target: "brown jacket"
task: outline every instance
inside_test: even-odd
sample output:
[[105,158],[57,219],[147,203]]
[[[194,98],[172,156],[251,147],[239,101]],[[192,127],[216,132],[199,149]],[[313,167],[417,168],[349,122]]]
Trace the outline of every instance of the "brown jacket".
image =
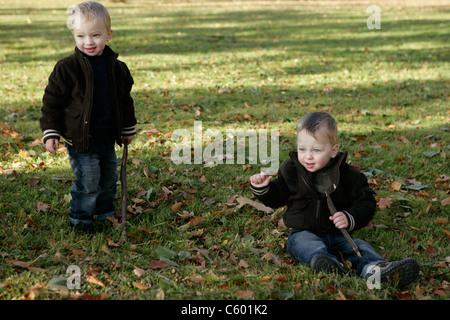
[[[299,162],[297,158],[297,152],[290,152],[290,157],[280,166],[277,178],[271,181],[267,187],[259,188],[251,186],[252,191],[259,200],[267,206],[277,208],[288,205],[283,217],[284,222],[287,227],[310,231],[316,233],[340,233],[329,218],[330,214],[325,196],[316,191],[312,182],[312,174],[305,169]],[[349,221],[349,232],[359,229],[367,225],[374,215],[376,208],[376,202],[374,196],[374,191],[369,187],[366,176],[346,163],[347,154],[339,152],[332,164],[333,168],[330,175],[332,183],[337,187],[329,194],[337,210],[345,213]]]
[[[89,133],[90,117],[92,109],[94,81],[92,68],[88,59],[75,47],[75,53],[59,60],[50,76],[43,98],[43,105],[41,112],[40,127],[44,134],[43,140],[63,137],[66,142],[78,150],[83,152],[89,148]],[[136,119],[134,112],[134,103],[130,93],[134,81],[125,63],[118,60],[118,55],[110,47],[105,47],[108,63],[108,74],[110,85],[111,99],[115,120],[114,140],[121,146],[121,137],[135,134]]]

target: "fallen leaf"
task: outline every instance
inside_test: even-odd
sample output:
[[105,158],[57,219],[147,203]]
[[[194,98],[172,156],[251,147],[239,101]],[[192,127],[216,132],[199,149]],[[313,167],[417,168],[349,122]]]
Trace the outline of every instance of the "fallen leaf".
[[164,269],[168,267],[168,264],[165,262],[161,260],[157,259],[150,261],[150,268],[153,269]]
[[85,293],[78,297],[79,300],[107,300],[111,299],[112,296],[109,294],[104,293],[97,295],[92,295],[88,293]]
[[413,293],[414,293],[414,296],[418,299],[422,298],[423,296],[424,291],[425,293],[425,289],[419,287],[419,285],[417,285]]
[[398,191],[401,189],[402,184],[400,182],[396,181],[395,181],[393,182],[392,182],[390,186],[393,190]]
[[398,292],[394,293],[394,296],[399,300],[412,300],[412,294],[411,294],[407,291],[403,291],[405,292]]
[[390,208],[392,203],[391,198],[380,198],[378,202],[377,203],[378,207],[381,209]]
[[205,281],[205,279],[201,277],[197,276],[198,277],[194,276],[188,276],[183,279],[186,280],[197,283],[201,283]]
[[93,276],[89,276],[88,278],[88,282],[92,284],[97,285],[103,287],[105,286],[102,282]]
[[133,281],[133,285],[138,289],[142,290],[146,290],[150,289],[150,287],[139,283],[135,281]]
[[144,273],[145,275],[145,270],[141,269],[142,268],[135,267],[135,270],[134,268],[133,272],[137,277],[141,277]]
[[140,164],[144,162],[145,161],[140,160],[136,158],[134,158],[133,157],[132,162],[135,166],[136,170],[138,168]]
[[262,204],[263,203],[256,202],[244,197],[239,197],[235,200],[237,200],[239,204],[237,207],[237,208],[241,208],[243,206],[247,204],[253,207],[258,210],[268,213],[274,212],[272,211],[274,210],[270,208]]
[[249,266],[247,262],[245,262],[242,258],[239,262],[238,266],[242,267],[243,268],[248,268]]
[[191,219],[188,223],[190,225],[196,225],[203,221],[205,219],[202,217],[195,217]]
[[339,291],[337,289],[330,285],[328,285],[324,287],[324,292],[330,291],[331,294],[335,294]]
[[36,204],[36,208],[39,212],[40,211],[46,212],[50,207],[49,205],[40,201],[38,201],[38,203]]
[[448,222],[449,222],[447,218],[437,218],[436,221],[437,224],[441,225],[448,224]]
[[431,245],[429,245],[425,251],[427,254],[432,255],[430,254],[434,254],[436,253],[436,249]]
[[33,266],[33,262],[26,262],[15,260],[6,259],[5,261],[6,263],[10,263],[16,266],[24,268],[28,268]]
[[449,205],[450,203],[450,197],[448,197],[446,198],[441,201],[441,205],[444,206]]
[[28,289],[28,291],[23,294],[19,299],[20,300],[34,300],[35,298],[44,287],[45,285],[45,283],[37,283]]
[[254,293],[253,291],[249,291],[239,290],[235,292],[234,295],[239,298],[245,299],[253,295]]
[[173,206],[172,204],[171,210],[174,212],[178,212],[183,204],[182,202],[176,202]]
[[85,253],[77,249],[72,249],[72,254],[76,257],[84,258],[85,257]]

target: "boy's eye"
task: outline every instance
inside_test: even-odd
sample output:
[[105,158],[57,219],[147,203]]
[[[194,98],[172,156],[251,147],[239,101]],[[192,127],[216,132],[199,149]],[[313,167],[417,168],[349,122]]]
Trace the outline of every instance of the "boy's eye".
[[320,152],[320,149],[314,149],[314,152]]
[[93,37],[99,37],[101,35],[97,34],[94,34]]

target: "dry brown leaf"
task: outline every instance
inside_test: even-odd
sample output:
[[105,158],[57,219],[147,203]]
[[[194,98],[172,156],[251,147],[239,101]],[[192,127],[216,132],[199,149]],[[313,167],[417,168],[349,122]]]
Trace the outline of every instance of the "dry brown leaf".
[[10,263],[16,266],[24,268],[28,268],[33,266],[33,262],[26,262],[15,260],[6,259],[5,261],[6,263]]
[[36,209],[39,211],[41,211],[46,212],[50,207],[49,205],[40,201],[38,201],[36,205]]
[[392,198],[380,198],[378,202],[377,203],[378,207],[381,209],[390,208],[391,204],[392,204],[391,199]]
[[239,266],[243,268],[248,268],[249,266],[247,262],[242,259],[241,259],[238,264],[238,266]]
[[449,222],[447,218],[437,218],[436,221],[437,224],[441,225],[448,224],[448,222]]
[[150,289],[150,287],[139,283],[135,281],[133,281],[133,285],[138,289],[142,290],[146,290]]
[[171,210],[174,212],[178,212],[183,204],[182,202],[176,202],[175,204],[171,206]]
[[239,204],[237,207],[237,208],[241,208],[243,206],[247,204],[253,207],[258,210],[268,213],[274,212],[272,211],[274,210],[270,208],[262,204],[263,203],[256,202],[244,197],[239,197],[235,200],[237,200]]
[[197,276],[188,276],[183,279],[186,280],[197,283],[201,283],[205,281],[205,279],[201,277]]
[[72,248],[72,254],[76,257],[84,258],[85,257],[85,253],[79,250],[74,248],[73,250]]
[[153,269],[164,269],[168,267],[168,264],[165,262],[161,260],[157,259],[150,261],[150,268]]
[[93,276],[89,276],[88,278],[88,282],[92,284],[97,285],[103,287],[105,286],[102,282]]
[[43,283],[37,283],[28,289],[28,291],[23,294],[19,299],[20,300],[34,300],[35,298],[44,287],[47,284]]
[[85,293],[78,297],[79,300],[107,300],[111,299],[112,296],[109,294],[104,293],[97,295],[92,295],[88,293]]
[[145,275],[145,270],[142,269],[138,267],[135,267],[134,271],[133,269],[133,273],[138,277],[141,277],[144,273]]
[[450,197],[448,197],[446,198],[441,201],[441,205],[444,206],[449,205],[450,203]]
[[249,291],[239,290],[235,292],[234,295],[239,298],[245,299],[253,295],[254,293],[253,291]]

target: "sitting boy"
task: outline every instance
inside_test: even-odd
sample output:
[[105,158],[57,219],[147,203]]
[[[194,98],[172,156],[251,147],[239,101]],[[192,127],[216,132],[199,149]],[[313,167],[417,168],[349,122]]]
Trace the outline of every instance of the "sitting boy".
[[[373,217],[376,209],[376,203],[373,190],[369,187],[366,176],[346,163],[347,154],[340,152],[337,142],[337,123],[329,114],[321,112],[313,112],[302,118],[297,125],[297,152],[291,152],[280,168],[276,179],[261,173],[250,176],[250,186],[253,193],[262,203],[272,208],[277,208],[288,205],[283,217],[285,225],[291,229],[287,243],[287,252],[295,259],[309,266],[316,272],[323,271],[329,272],[334,271],[345,273],[341,259],[348,260],[361,277],[366,278],[378,272],[381,282],[390,281],[398,281],[400,286],[410,283],[418,276],[419,266],[415,260],[409,258],[398,261],[388,262],[374,250],[370,244],[360,239],[353,239],[363,257],[356,254],[339,229],[345,228],[351,233],[367,225]],[[327,203],[326,192],[330,197],[338,211],[331,216]]]

